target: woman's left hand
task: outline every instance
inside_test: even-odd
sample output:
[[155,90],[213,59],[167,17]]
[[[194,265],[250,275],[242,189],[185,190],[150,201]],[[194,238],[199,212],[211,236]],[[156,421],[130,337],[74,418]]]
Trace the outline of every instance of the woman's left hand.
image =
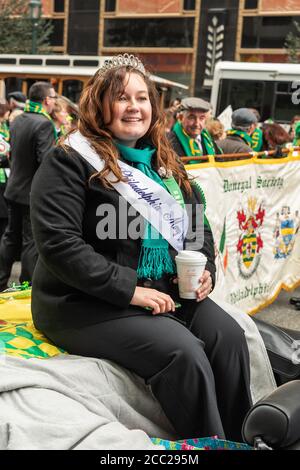
[[212,289],[212,280],[210,272],[206,269],[199,280],[200,284],[198,289],[196,291],[196,301],[198,302],[203,300],[211,293]]

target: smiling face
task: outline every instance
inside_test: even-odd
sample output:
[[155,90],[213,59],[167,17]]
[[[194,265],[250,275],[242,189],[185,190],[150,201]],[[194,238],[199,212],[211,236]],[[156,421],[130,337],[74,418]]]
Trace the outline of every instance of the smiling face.
[[204,111],[195,109],[193,109],[188,111],[184,111],[182,114],[181,120],[182,126],[185,131],[190,137],[195,138],[199,135],[204,128],[208,113]]
[[106,118],[106,126],[111,132],[114,138],[120,143],[129,147],[135,147],[137,140],[146,134],[150,127],[152,116],[152,108],[149,97],[148,89],[146,84],[142,77],[136,73],[126,73],[124,81],[124,88],[121,94],[118,96],[113,104],[113,111],[111,116],[109,103],[108,92],[104,95],[103,103],[104,115]]

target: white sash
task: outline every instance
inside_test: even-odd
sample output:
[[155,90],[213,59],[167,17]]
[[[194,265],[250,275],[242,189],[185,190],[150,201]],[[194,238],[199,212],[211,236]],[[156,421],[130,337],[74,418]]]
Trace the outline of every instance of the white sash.
[[[183,244],[188,228],[188,217],[186,212],[163,187],[148,177],[141,171],[128,165],[122,161],[118,161],[122,173],[127,179],[129,183],[121,182],[115,183],[115,176],[111,171],[107,177],[114,187],[127,201],[138,212],[166,239],[175,250],[179,251],[183,249]],[[90,145],[88,140],[78,131],[69,136],[66,140],[66,144],[73,148],[91,165],[99,172],[104,168],[104,162]]]

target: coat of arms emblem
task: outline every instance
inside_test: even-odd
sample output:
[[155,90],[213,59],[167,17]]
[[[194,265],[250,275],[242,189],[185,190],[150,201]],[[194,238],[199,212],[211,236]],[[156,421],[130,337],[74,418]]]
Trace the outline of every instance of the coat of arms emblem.
[[259,264],[261,255],[260,251],[263,247],[263,241],[260,233],[260,229],[263,224],[265,214],[265,210],[261,202],[258,206],[257,199],[253,197],[249,197],[247,203],[247,210],[241,209],[237,211],[237,216],[240,233],[237,245],[237,252],[239,253],[238,264],[239,271],[242,277],[246,279],[251,277],[256,270]]
[[275,241],[274,249],[273,250],[275,259],[287,258],[291,254],[295,241],[295,237],[299,229],[300,222],[298,210],[297,212],[296,210],[293,217],[289,206],[283,206],[279,215],[279,211],[276,215],[276,219],[275,226],[273,234]]

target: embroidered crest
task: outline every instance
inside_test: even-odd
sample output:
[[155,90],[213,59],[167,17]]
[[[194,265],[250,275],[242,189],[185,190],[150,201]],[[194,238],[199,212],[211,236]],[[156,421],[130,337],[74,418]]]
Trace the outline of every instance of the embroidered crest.
[[265,215],[265,210],[261,202],[258,206],[257,198],[249,197],[247,203],[247,208],[246,212],[243,208],[237,211],[237,216],[240,233],[237,245],[237,251],[239,255],[238,260],[238,266],[241,276],[245,279],[250,278],[256,270],[259,264],[261,256],[260,252],[263,247],[263,242],[259,229],[262,227]]
[[276,213],[276,218],[275,227],[273,233],[274,240],[275,242],[273,250],[275,260],[276,259],[287,258],[291,254],[295,241],[295,237],[299,229],[300,221],[299,216],[299,212],[295,210],[294,216],[291,215],[291,211],[289,206],[282,206],[281,213]]

